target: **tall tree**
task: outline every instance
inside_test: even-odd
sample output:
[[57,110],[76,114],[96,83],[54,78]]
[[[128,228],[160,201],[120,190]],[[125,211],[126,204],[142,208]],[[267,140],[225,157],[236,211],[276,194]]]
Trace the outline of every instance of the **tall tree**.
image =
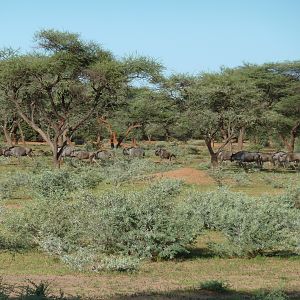
[[51,147],[53,154],[53,162],[55,166],[59,166],[59,161],[63,148],[58,151],[58,146],[65,146],[67,141],[62,139],[66,135],[71,136],[88,120],[99,110],[105,111],[117,103],[117,99],[124,96],[132,80],[139,76],[155,81],[159,76],[161,66],[154,61],[146,58],[130,58],[123,60],[116,59],[111,52],[104,50],[98,45],[91,42],[87,43],[80,39],[79,35],[71,33],[52,30],[45,30],[36,34],[36,42],[42,51],[25,55],[13,56],[0,60],[0,88],[4,94],[6,101],[13,104],[18,115],[44,139]]
[[[218,73],[204,73],[194,79],[188,87],[188,96],[186,99],[186,113],[188,117],[189,126],[193,129],[194,135],[196,137],[204,139],[211,157],[212,165],[216,165],[219,152],[234,138],[236,138],[241,128],[245,127],[249,123],[253,122],[258,117],[259,109],[259,104],[258,100],[260,96],[258,89],[254,86],[250,80],[247,80],[238,74],[236,70],[223,69]],[[216,149],[212,146],[217,139],[222,141]]]

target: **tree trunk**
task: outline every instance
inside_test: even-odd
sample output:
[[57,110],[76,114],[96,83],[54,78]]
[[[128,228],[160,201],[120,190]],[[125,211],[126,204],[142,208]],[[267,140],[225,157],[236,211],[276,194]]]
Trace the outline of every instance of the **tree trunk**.
[[58,154],[58,141],[53,141],[53,165],[55,168],[59,168],[60,166],[60,162]]
[[243,143],[245,132],[245,127],[241,127],[243,128],[240,128],[238,138],[238,151],[244,150],[243,149]]
[[7,128],[7,125],[6,122],[3,126],[3,130],[6,141],[6,142],[10,147],[14,145],[13,144],[11,137]]
[[213,167],[216,167],[218,164],[218,152],[215,153],[213,149],[212,144],[213,139],[211,138],[205,138],[205,142],[207,146],[209,153],[211,157],[211,163]]
[[22,127],[19,121],[18,122],[18,128],[20,132],[21,140],[23,145],[26,146],[26,143],[24,135],[22,128]]

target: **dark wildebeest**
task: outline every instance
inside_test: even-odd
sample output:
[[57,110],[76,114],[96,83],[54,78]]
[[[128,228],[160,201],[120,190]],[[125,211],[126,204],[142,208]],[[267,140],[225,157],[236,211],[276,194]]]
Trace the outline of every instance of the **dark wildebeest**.
[[274,165],[286,167],[288,162],[287,159],[287,155],[289,155],[285,152],[281,151],[274,153],[272,157],[273,161],[273,163]]
[[16,157],[27,156],[31,157],[32,155],[32,149],[30,148],[18,146],[13,146],[3,150],[3,155],[7,157],[10,156]]
[[262,166],[262,162],[260,153],[256,152],[239,151],[239,152],[232,154],[231,159],[231,161],[238,161],[240,165],[244,165],[244,163],[247,163],[254,162],[260,167]]
[[161,148],[159,148],[155,150],[155,155],[160,157],[162,159],[169,159],[171,162],[172,157],[176,158],[176,156],[165,149]]
[[126,156],[133,157],[137,157],[141,158],[141,157],[145,156],[145,152],[143,148],[139,148],[131,147],[129,148],[124,148],[123,150],[123,154]]
[[113,157],[113,154],[111,152],[104,150],[98,150],[98,151],[94,153],[94,159],[101,159],[99,160],[103,161],[107,160]]
[[224,161],[231,161],[231,157],[233,153],[229,151],[221,151],[218,155],[218,161],[222,163]]

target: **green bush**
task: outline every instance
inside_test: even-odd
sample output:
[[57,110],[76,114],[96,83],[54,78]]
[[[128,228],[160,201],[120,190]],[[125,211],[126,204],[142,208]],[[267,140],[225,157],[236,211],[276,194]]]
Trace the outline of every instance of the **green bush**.
[[252,300],[285,300],[289,299],[288,297],[283,291],[279,290],[276,290],[272,291],[259,291],[253,298],[252,296]]
[[22,210],[7,217],[5,224],[11,230],[19,233],[48,253],[57,255],[70,265],[79,269],[89,267],[97,262],[99,256],[133,257],[157,259],[171,259],[180,253],[187,252],[187,246],[193,242],[203,227],[195,217],[196,216],[191,208],[176,201],[176,197],[180,191],[181,182],[167,180],[153,184],[143,191],[125,194],[114,192],[97,197],[84,193],[76,195],[72,199],[61,201],[60,193],[53,193],[51,197],[42,197]]
[[60,194],[62,197],[66,197],[70,193],[81,189],[94,188],[97,184],[103,180],[102,174],[96,169],[86,167],[82,167],[78,169],[70,169],[50,170],[46,170],[32,177],[31,183],[32,187],[36,194],[41,195],[44,197],[53,197],[54,193],[56,195]]
[[7,175],[6,179],[1,181],[0,188],[0,199],[8,199],[13,197],[17,191],[19,191],[21,187],[22,187],[26,186],[29,182],[29,175],[23,172],[18,172],[14,173],[9,173],[5,174]]
[[229,290],[229,284],[222,281],[216,280],[209,280],[211,281],[207,281],[200,283],[200,288],[206,290],[222,293],[230,291]]
[[230,192],[226,189],[218,189],[220,190],[207,193],[199,193],[191,197],[190,201],[199,215],[199,219],[203,219],[206,227],[207,228],[220,231],[227,237],[227,242],[220,244],[211,244],[211,248],[221,255],[232,256],[244,256],[251,257],[271,251],[278,251],[282,250],[289,251],[298,251],[298,247],[300,239],[300,211],[294,208],[293,200],[287,195],[270,198],[266,197],[258,198],[252,198],[243,194]]

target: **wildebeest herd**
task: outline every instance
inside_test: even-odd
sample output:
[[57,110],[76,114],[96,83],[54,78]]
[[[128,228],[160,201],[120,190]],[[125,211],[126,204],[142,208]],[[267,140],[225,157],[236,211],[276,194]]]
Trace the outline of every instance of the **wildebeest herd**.
[[[270,153],[265,153],[244,151],[240,151],[235,153],[228,151],[221,151],[218,155],[218,160],[220,164],[226,161],[238,162],[240,166],[246,166],[250,163],[255,163],[258,167],[262,168],[264,163],[268,162],[275,167],[290,167],[288,166],[297,167],[300,163],[300,153],[289,153],[281,151]],[[67,146],[62,149],[58,147],[58,152],[62,159],[66,157],[76,158],[80,160],[87,160],[91,162],[96,162],[96,160],[105,161],[114,157],[115,153],[112,151],[103,150],[93,151],[87,151],[76,149],[71,146]],[[6,148],[0,149],[0,155],[7,157],[16,157],[27,156],[31,157],[34,155],[32,149],[30,148],[19,146],[13,146]],[[140,147],[123,148],[123,155],[132,158],[141,158],[145,156],[145,150]],[[166,159],[170,161],[177,156],[161,147],[155,150],[154,154],[162,159]]]
[[276,152],[272,153],[264,153],[256,152],[240,151],[235,153],[227,151],[221,151],[218,155],[218,162],[231,161],[231,162],[235,161],[239,163],[239,165],[244,166],[250,163],[255,163],[258,167],[262,168],[264,163],[268,162],[274,166],[282,167],[286,167],[290,166],[294,167],[300,164],[300,153],[289,153],[281,151]]
[[[82,160],[89,160],[90,162],[94,162],[97,160],[104,161],[114,157],[114,152],[105,150],[91,151],[78,150],[71,146],[65,146],[62,150],[60,146],[57,151],[58,151],[59,155],[62,159],[66,157],[71,157],[76,158]],[[14,146],[6,148],[0,149],[0,155],[7,157],[11,156],[16,157],[27,156],[31,157],[34,155],[32,149],[30,148],[19,146]],[[123,149],[123,155],[132,158],[141,158],[145,156],[145,150],[140,147],[130,147]],[[177,157],[165,149],[161,148],[155,149],[155,155],[160,157],[160,159],[167,159],[171,161],[172,159]]]

